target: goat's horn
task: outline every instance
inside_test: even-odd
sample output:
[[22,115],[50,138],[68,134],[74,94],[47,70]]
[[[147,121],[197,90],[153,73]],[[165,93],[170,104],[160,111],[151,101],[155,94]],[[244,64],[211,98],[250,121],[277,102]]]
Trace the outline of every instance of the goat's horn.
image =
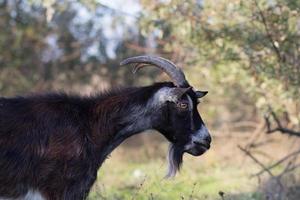
[[177,87],[189,87],[189,84],[185,78],[185,76],[182,70],[169,60],[160,57],[152,56],[148,56],[144,55],[146,56],[141,56],[131,57],[124,60],[119,64],[122,65],[134,64],[133,72],[135,73],[135,72],[144,67],[152,65],[157,67],[166,73],[172,80]]

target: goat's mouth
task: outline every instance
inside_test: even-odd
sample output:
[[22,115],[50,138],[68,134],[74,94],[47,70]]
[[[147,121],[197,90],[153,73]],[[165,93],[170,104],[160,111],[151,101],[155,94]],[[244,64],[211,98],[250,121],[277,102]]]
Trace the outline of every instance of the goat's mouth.
[[176,144],[175,143],[171,143],[169,150],[168,160],[169,162],[169,170],[167,175],[165,176],[167,177],[171,177],[175,176],[176,172],[179,170],[182,163],[183,152],[184,153],[188,153],[194,156],[199,156],[205,153],[210,147],[210,142],[197,142],[193,141],[192,144],[189,144],[185,146]]
[[197,143],[199,142],[195,143],[195,141],[193,145],[191,148],[187,149],[186,148],[186,152],[194,156],[199,156],[203,154],[210,148],[210,144],[208,143],[199,143],[201,142]]

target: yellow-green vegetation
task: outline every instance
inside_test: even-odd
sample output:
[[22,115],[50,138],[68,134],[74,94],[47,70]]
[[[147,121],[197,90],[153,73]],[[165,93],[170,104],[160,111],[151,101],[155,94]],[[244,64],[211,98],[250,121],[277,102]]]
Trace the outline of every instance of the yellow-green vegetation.
[[[271,138],[275,133],[265,138],[260,137],[267,131],[264,121],[274,111],[284,128],[299,131],[300,119],[300,0],[159,0],[155,1],[143,0],[83,0],[77,1],[59,0],[0,0],[0,96],[15,96],[29,93],[61,90],[69,92],[90,95],[111,87],[148,85],[158,81],[166,81],[168,77],[152,69],[141,70],[138,75],[133,76],[129,67],[119,67],[120,60],[131,56],[143,54],[155,54],[170,59],[183,69],[189,82],[198,89],[210,91],[199,106],[199,111],[209,129],[213,129],[214,142],[211,150],[203,156],[197,158],[186,155],[181,173],[171,180],[163,180],[167,167],[165,156],[167,152],[167,144],[150,140],[143,142],[124,145],[112,154],[99,171],[98,179],[89,196],[89,200],[104,199],[237,199],[262,199],[267,192],[275,193],[276,187],[266,186],[263,181],[258,184],[257,179],[248,176],[261,170],[255,163],[240,152],[236,145],[242,143],[266,166],[270,165],[299,148],[299,137],[289,138],[284,135],[278,138]],[[292,161],[299,166],[299,157],[294,156],[270,170],[276,176],[285,171]],[[299,187],[299,171],[291,172],[292,178],[289,173],[285,178],[291,180],[287,186]],[[278,124],[275,118],[269,121],[274,129]],[[264,174],[266,181],[270,178],[269,174]],[[269,147],[270,142],[278,145]]]
[[[201,157],[193,157],[185,154],[182,170],[176,177],[169,179],[164,179],[164,175],[166,174],[167,164],[166,160],[163,155],[167,154],[167,143],[161,143],[161,147],[159,152],[155,152],[146,159],[146,155],[139,146],[133,149],[124,145],[115,151],[110,158],[106,160],[99,172],[98,179],[89,196],[89,200],[104,199],[156,199],[160,200],[167,199],[221,199],[220,193],[224,192],[224,199],[243,199],[248,200],[253,199],[257,200],[262,199],[262,195],[256,191],[257,182],[255,178],[250,179],[249,174],[257,167],[250,163],[245,164],[240,156],[240,152],[236,149],[232,149],[237,155],[229,158],[231,152],[219,155],[220,148],[213,149]],[[218,141],[216,145],[222,145]],[[155,148],[150,145],[150,149]]]
[[225,108],[234,107],[236,111],[243,109],[244,105],[249,103],[257,108],[259,112],[264,113],[271,107],[278,113],[289,112],[290,122],[295,125],[299,125],[299,89],[300,82],[299,65],[300,61],[299,46],[300,33],[299,28],[299,1],[274,0],[239,0],[193,1],[189,0],[184,2],[178,0],[164,1],[152,5],[142,0],[146,14],[142,21],[143,28],[148,34],[159,30],[163,33],[158,36],[160,40],[164,41],[160,47],[169,53],[173,52],[173,57],[178,59],[179,63],[186,67],[186,71],[195,80],[194,85],[208,88],[214,95],[213,99],[218,99],[219,94],[223,100],[222,105],[229,101]]

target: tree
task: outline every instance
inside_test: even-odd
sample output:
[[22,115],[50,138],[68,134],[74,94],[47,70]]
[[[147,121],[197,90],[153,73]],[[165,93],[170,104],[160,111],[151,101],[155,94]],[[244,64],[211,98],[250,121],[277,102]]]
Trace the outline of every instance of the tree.
[[[162,2],[150,5],[144,2],[144,9],[148,11],[143,21],[144,29],[149,32],[161,32],[157,39],[164,41],[164,49],[170,53],[186,66],[192,66],[186,69],[192,73],[197,70],[199,74],[206,74],[205,78],[212,86],[212,91],[228,99],[229,103],[237,106],[243,106],[248,103],[253,104],[264,114],[270,105],[278,113],[288,112],[294,128],[299,125],[300,114],[299,110],[300,74],[300,42],[299,20],[300,16],[299,5],[296,1],[234,0],[235,1],[220,0],[216,3],[215,1],[187,1],[183,2],[174,0],[167,3]],[[222,86],[222,90],[213,88]],[[200,84],[206,83],[202,79]],[[245,102],[239,105],[238,101]]]
[[29,91],[44,91],[50,89],[70,91],[80,91],[84,93],[89,93],[96,89],[101,90],[106,88],[113,84],[131,84],[140,80],[126,74],[132,73],[130,68],[120,68],[119,63],[121,59],[137,54],[137,50],[126,47],[130,43],[134,43],[146,46],[146,39],[140,33],[138,28],[134,22],[138,20],[138,16],[127,16],[127,13],[122,13],[95,1],[54,1],[50,0],[46,1],[15,0],[11,1],[4,0],[0,2],[0,11],[1,15],[0,24],[1,31],[0,36],[0,90],[3,95],[9,95],[25,93]]

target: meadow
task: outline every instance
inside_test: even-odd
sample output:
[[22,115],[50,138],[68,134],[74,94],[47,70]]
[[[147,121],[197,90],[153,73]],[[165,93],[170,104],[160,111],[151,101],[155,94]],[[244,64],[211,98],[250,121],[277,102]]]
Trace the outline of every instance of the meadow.
[[[126,199],[130,200],[137,199],[153,199],[157,200],[172,199],[186,199],[190,200],[195,199],[203,199],[212,200],[216,199],[241,200],[260,200],[265,199],[262,188],[259,186],[257,178],[251,176],[254,172],[259,171],[260,167],[247,157],[238,149],[237,144],[243,145],[248,142],[251,135],[246,133],[232,137],[220,134],[214,137],[212,148],[207,153],[200,157],[195,157],[188,155],[184,155],[184,161],[181,172],[171,179],[164,179],[167,167],[166,157],[168,146],[164,139],[156,133],[152,134],[146,134],[133,137],[123,144],[116,150],[112,154],[105,162],[101,169],[99,170],[98,179],[89,196],[88,200],[105,199]],[[275,157],[280,157],[284,149],[281,145],[273,144],[265,148],[274,149],[278,152]],[[274,171],[280,171],[280,169],[274,169]]]
[[146,69],[133,76],[131,67],[120,67],[120,60],[137,55],[156,55],[169,59],[184,71],[188,81],[195,88],[209,91],[198,109],[213,137],[212,147],[207,153],[200,157],[185,155],[181,172],[171,179],[164,179],[167,168],[166,157],[169,144],[158,133],[135,135],[115,150],[102,166],[98,173],[98,178],[89,195],[88,200],[104,199],[109,200],[165,200],[173,199],[186,200],[199,199],[215,200],[300,200],[300,193],[300,65],[300,0],[186,0],[159,0],[155,1],[139,0],[82,0],[78,1],[60,0],[0,0],[0,89],[1,97],[19,96],[52,91],[61,91],[89,96],[114,88],[149,85],[155,82],[170,81],[166,74],[154,69]]

